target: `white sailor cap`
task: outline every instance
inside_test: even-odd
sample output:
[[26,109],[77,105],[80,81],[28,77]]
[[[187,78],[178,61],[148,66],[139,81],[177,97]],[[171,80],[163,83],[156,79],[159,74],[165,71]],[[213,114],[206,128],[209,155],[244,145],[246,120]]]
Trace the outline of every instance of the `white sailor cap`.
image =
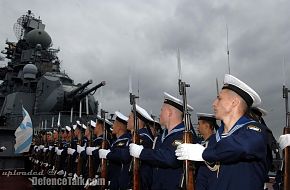
[[[145,109],[136,104],[136,106],[137,118],[138,118],[143,121],[147,123],[150,122],[154,122],[154,120],[152,118]],[[133,110],[132,111],[133,113]]]
[[77,127],[77,125],[73,125],[73,129],[74,131]]
[[128,117],[127,117],[118,111],[115,112],[116,117],[116,121],[117,120],[125,125],[127,125],[128,119]]
[[[167,104],[168,104],[176,108],[182,112],[183,112],[183,102],[179,99],[171,95],[166,92],[164,92],[165,97],[164,98],[164,103]],[[193,107],[187,104],[188,111],[192,111],[194,110]]]
[[[113,122],[111,122],[107,119],[105,119],[105,123],[110,126],[114,125],[111,123]],[[97,115],[97,119],[98,121],[103,122],[103,120],[100,115]]]
[[197,113],[198,120],[202,120],[210,122],[214,127],[216,130],[220,127],[217,125],[216,118],[214,114],[206,113]]
[[65,127],[68,132],[72,131],[71,130],[71,127],[67,126]]
[[105,123],[110,126],[111,126],[114,124],[111,122],[107,119],[105,119]]
[[77,125],[81,126],[81,122],[78,120],[76,121]]
[[264,109],[260,107],[251,107],[251,111],[252,111],[257,115],[260,117],[265,116],[269,113]]
[[91,120],[90,119],[90,124],[94,129],[96,126],[96,122],[95,122]]
[[261,99],[259,95],[249,86],[237,78],[229,74],[225,74],[224,81],[224,85],[222,89],[227,89],[231,90],[235,92],[244,99],[248,106],[252,106],[255,107],[261,104]]
[[87,126],[83,124],[82,123],[82,127],[85,131],[87,128]]

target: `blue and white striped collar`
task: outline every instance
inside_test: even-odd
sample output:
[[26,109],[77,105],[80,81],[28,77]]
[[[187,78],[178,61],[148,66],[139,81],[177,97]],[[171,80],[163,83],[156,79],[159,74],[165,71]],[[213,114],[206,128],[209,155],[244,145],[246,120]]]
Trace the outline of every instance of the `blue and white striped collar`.
[[113,143],[112,144],[111,146],[113,147],[113,145],[121,141],[125,140],[129,140],[131,137],[130,133],[126,133],[122,135]]
[[146,127],[139,129],[139,131],[138,132],[140,136],[147,136],[153,143],[153,137],[152,137],[150,132],[149,132],[147,127]]
[[162,136],[161,140],[162,142],[169,136],[177,132],[184,131],[185,129],[184,123],[182,121],[181,123],[176,126],[176,127],[172,129],[170,133],[169,134],[167,129],[164,130]]
[[256,121],[252,120],[245,116],[242,116],[235,124],[230,130],[228,133],[224,133],[224,124],[222,123],[218,130],[216,134],[216,141],[218,142],[223,138],[227,137],[234,133],[236,131],[244,126],[249,123],[255,122]]

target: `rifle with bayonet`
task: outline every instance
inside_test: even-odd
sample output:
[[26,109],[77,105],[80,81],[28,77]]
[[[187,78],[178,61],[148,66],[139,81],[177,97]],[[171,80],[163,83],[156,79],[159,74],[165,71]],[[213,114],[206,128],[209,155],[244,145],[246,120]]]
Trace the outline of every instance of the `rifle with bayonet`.
[[[139,146],[140,142],[140,138],[138,132],[139,130],[138,121],[136,107],[136,98],[139,98],[133,94],[131,86],[129,87],[130,99],[130,103],[132,106],[134,117],[134,130],[132,136],[132,143],[138,144]],[[139,171],[140,165],[139,158],[133,157],[132,164],[132,168],[131,168],[133,171],[133,185],[132,189],[135,190],[139,190],[140,188],[140,180]]]
[[[105,110],[101,109],[101,117],[103,124],[103,137],[101,145],[101,149],[106,149],[110,148],[107,146],[109,146],[107,138],[106,121],[106,114],[107,112]],[[103,190],[107,187],[108,183],[107,182],[107,160],[103,158],[100,161],[100,175],[101,179],[106,179],[105,182],[106,183],[102,185],[101,188]]]
[[[77,169],[76,173],[78,177],[80,177],[82,173],[83,157],[82,159],[81,153],[79,153],[78,158],[77,165]],[[82,128],[82,123],[79,124],[81,125],[80,128],[81,126],[80,133],[80,138],[78,140],[78,145],[83,146],[82,139],[83,141],[84,132]],[[82,100],[80,100],[80,106],[79,117],[81,121],[82,109]]]
[[[183,103],[183,114],[185,129],[183,135],[183,143],[193,143],[193,136],[191,130],[190,119],[190,115],[188,111],[187,100],[186,88],[191,86],[185,82],[182,81],[181,76],[181,70],[180,53],[178,49],[178,56],[177,56],[179,75],[178,83],[179,89],[179,93],[182,97]],[[189,160],[184,160],[183,167],[184,171],[182,183],[181,184],[181,188],[188,190],[195,190],[195,170],[193,164],[193,162]]]
[[[58,123],[58,135],[57,146],[59,150],[63,148],[62,145],[62,134],[60,122],[60,114],[59,112]],[[60,167],[61,155],[54,154],[56,155],[55,162],[55,170],[58,171],[59,171]]]

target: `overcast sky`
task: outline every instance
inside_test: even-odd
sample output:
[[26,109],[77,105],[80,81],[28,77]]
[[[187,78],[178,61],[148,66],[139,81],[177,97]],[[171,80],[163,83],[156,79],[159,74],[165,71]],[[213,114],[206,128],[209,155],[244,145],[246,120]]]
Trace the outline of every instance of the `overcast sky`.
[[[83,83],[90,79],[96,84],[104,80],[108,83],[103,89],[100,98],[100,92],[96,92],[96,98],[102,102],[102,107],[111,112],[118,110],[128,115],[130,107],[129,103],[128,86],[129,71],[133,69],[133,91],[137,94],[139,85],[140,106],[158,116],[163,99],[163,90],[173,95],[178,96],[178,86],[177,82],[178,74],[176,56],[177,47],[181,50],[182,73],[182,79],[191,85],[187,92],[189,104],[195,108],[195,112],[212,112],[212,103],[216,95],[216,78],[218,78],[220,88],[225,73],[228,73],[227,51],[227,25],[229,30],[228,39],[230,54],[230,68],[231,74],[246,82],[258,92],[262,99],[262,107],[269,111],[265,119],[268,125],[273,131],[276,137],[281,134],[285,123],[285,104],[282,95],[282,85],[284,80],[289,86],[290,38],[290,1],[282,0],[231,1],[221,0],[210,1],[200,0],[110,0],[64,0],[60,1],[52,0],[48,1],[40,0],[0,0],[0,50],[5,48],[5,40],[16,41],[12,26],[20,16],[31,10],[35,16],[40,17],[46,26],[46,30],[52,38],[54,48],[60,48],[59,57],[62,61],[61,68],[77,83]],[[283,69],[283,57],[285,57],[285,69]],[[1,61],[1,67],[7,62]],[[197,120],[195,114],[192,120]]]

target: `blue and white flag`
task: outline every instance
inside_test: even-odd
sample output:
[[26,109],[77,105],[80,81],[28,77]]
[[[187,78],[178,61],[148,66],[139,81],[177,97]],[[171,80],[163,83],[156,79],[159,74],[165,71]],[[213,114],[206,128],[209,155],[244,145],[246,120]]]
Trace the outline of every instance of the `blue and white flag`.
[[15,132],[16,142],[14,146],[15,152],[15,154],[23,153],[24,152],[28,152],[31,144],[32,142],[32,137],[33,131],[32,122],[30,117],[28,113],[24,108],[22,105],[22,108],[23,120],[20,125],[16,130]]

